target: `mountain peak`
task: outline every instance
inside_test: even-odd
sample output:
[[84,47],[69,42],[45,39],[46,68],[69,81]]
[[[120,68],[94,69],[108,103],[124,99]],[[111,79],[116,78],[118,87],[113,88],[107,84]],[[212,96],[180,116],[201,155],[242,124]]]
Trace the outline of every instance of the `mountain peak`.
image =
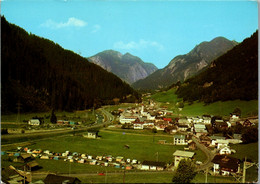
[[206,41],[202,42],[194,47],[190,52],[184,55],[179,55],[173,58],[168,65],[164,68],[155,72],[149,76],[142,80],[136,82],[132,86],[137,89],[155,89],[167,87],[171,85],[172,83],[185,80],[196,74],[209,65],[213,60],[222,55],[234,47],[237,43],[229,40],[223,37],[216,37],[210,41]]
[[128,52],[123,55],[120,52],[112,50],[107,50],[96,54],[96,55],[89,58],[90,61],[113,73],[119,77],[123,80],[131,84],[132,83],[140,79],[142,79],[146,77],[150,74],[157,70],[157,67],[150,63],[146,63],[142,61],[143,60],[138,57],[133,55]]

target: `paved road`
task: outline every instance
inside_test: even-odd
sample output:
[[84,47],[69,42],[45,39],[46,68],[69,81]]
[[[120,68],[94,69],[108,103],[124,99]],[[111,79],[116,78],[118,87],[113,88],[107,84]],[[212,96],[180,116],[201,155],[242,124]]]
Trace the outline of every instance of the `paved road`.
[[199,142],[197,138],[193,136],[192,139],[196,144],[196,146],[206,154],[207,158],[205,162],[197,168],[197,171],[204,170],[207,168],[211,167],[212,165],[213,167],[213,163],[210,161],[214,158],[215,154],[210,151],[207,147],[200,143]]
[[[148,171],[136,170],[134,171],[125,171],[125,175],[135,175],[139,174],[141,175],[154,173],[152,174],[170,173],[173,173],[173,171]],[[80,173],[76,174],[59,174],[57,175],[65,176],[78,177],[78,178],[82,177],[93,176],[98,176],[98,173]],[[54,174],[56,173],[46,172],[44,173],[32,173],[32,176],[34,180],[36,179],[40,179],[44,178],[49,174]],[[124,171],[125,170],[121,170],[116,172],[111,171],[106,173],[108,175],[106,176],[119,175],[123,175]]]
[[[69,134],[78,133],[86,131],[91,128],[97,128],[101,127],[110,123],[114,120],[114,116],[111,114],[106,110],[102,108],[98,110],[100,110],[105,119],[103,123],[97,124],[94,125],[90,127],[86,127],[73,130],[72,129],[48,130],[40,132],[34,133],[15,134],[13,134],[1,135],[2,146],[6,144],[7,145],[11,140],[12,144],[15,143],[22,142],[18,139],[28,139],[27,142],[29,139],[32,140],[41,139],[47,137],[56,136],[60,136],[65,134]],[[22,141],[25,142],[26,140]]]

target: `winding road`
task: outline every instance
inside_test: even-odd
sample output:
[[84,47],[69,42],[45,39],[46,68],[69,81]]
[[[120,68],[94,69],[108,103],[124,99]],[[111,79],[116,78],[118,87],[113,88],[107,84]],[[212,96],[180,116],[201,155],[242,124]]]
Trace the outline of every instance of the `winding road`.
[[[16,145],[17,146],[18,144],[27,142],[33,140],[45,139],[47,137],[57,136],[61,136],[67,134],[80,133],[89,130],[89,129],[102,127],[109,124],[114,120],[114,116],[108,112],[105,108],[100,108],[102,109],[99,109],[104,117],[104,121],[103,123],[95,124],[91,126],[82,128],[74,129],[74,130],[70,128],[63,129],[49,130],[44,130],[40,132],[24,133],[17,134],[13,134],[1,135],[1,146],[2,148],[9,147],[12,145]],[[19,140],[21,139],[24,139],[24,141]]]
[[211,161],[214,157],[217,154],[212,153],[212,151],[207,148],[207,147],[200,143],[198,139],[194,136],[193,135],[192,139],[196,144],[197,147],[204,152],[207,157],[206,161],[201,165],[197,168],[197,171],[205,170],[205,169],[210,167],[214,165],[213,164]]

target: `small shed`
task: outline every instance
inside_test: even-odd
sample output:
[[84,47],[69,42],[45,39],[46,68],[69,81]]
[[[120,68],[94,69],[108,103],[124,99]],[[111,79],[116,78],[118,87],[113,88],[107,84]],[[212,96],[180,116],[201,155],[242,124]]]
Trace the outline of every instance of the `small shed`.
[[40,168],[38,163],[34,160],[35,161],[28,162],[26,165],[27,169],[31,171],[34,171]]

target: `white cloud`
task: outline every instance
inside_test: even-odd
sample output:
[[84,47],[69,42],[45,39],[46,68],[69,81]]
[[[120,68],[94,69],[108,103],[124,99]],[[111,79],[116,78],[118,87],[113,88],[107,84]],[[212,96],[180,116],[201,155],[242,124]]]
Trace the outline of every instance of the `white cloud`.
[[153,47],[159,49],[159,50],[163,50],[164,49],[163,45],[162,45],[159,43],[155,41],[147,41],[143,39],[140,39],[139,42],[135,42],[133,41],[126,43],[125,43],[122,41],[121,41],[114,43],[114,48],[119,49],[123,49],[127,50],[132,49],[145,49],[149,47]]
[[93,33],[94,33],[98,32],[101,28],[101,26],[97,24],[93,26],[92,34]]
[[67,22],[56,22],[50,19],[45,22],[46,23],[41,24],[41,26],[50,28],[57,29],[67,27],[83,27],[87,25],[87,22],[84,21],[73,17],[70,17]]

